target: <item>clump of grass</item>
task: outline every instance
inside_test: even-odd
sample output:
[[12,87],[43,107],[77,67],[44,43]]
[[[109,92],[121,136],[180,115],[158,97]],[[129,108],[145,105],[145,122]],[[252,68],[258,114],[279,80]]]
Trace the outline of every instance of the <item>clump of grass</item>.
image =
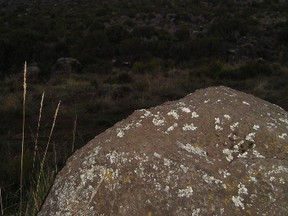
[[48,140],[44,154],[40,167],[40,171],[38,176],[36,188],[36,195],[38,191],[39,190],[39,186],[41,177],[43,170],[44,165],[46,158],[48,150],[49,145],[51,141],[51,139],[54,129],[56,121],[60,106],[61,102],[60,100],[59,102],[56,109],[54,116],[53,122],[50,132],[48,139]]
[[[45,169],[44,166],[45,162],[47,158],[47,155],[52,136],[56,123],[56,121],[60,107],[61,101],[59,101],[54,116],[52,125],[46,146],[43,157],[40,163],[40,167],[39,171],[35,170],[34,171],[34,175],[31,177],[32,183],[32,185],[29,192],[30,196],[28,197],[28,201],[26,209],[25,214],[26,215],[36,214],[39,210],[43,201],[44,197],[45,198],[48,191],[55,176],[58,171],[56,163],[56,153],[55,146],[53,146],[55,162],[55,170],[51,169],[52,168]],[[40,108],[40,112],[39,119],[41,119],[40,116],[42,112],[42,108]],[[36,158],[37,153],[36,150],[34,153],[34,157]],[[41,107],[43,106],[43,102],[41,99]],[[37,145],[36,145],[38,141],[35,141],[35,149]],[[34,169],[38,166],[34,165]],[[34,160],[32,161],[36,161],[36,159],[32,159]],[[40,123],[37,124],[40,125]]]
[[[32,168],[32,174],[29,178],[29,185],[27,188],[27,184],[24,184],[25,161],[25,141],[26,119],[26,109],[27,87],[27,64],[26,61],[24,65],[23,92],[23,99],[22,110],[23,114],[22,123],[21,155],[20,162],[20,177],[19,182],[20,186],[19,191],[19,196],[18,215],[22,216],[23,215],[34,215],[38,212],[47,193],[52,183],[57,172],[57,165],[53,168],[47,168],[44,166],[46,161],[49,147],[53,133],[55,127],[58,114],[60,108],[61,100],[59,102],[56,109],[53,120],[48,139],[42,159],[41,160],[38,148],[39,133],[41,124],[45,94],[45,92],[43,92],[40,104],[39,114],[36,135],[34,139],[34,148]],[[1,187],[0,189],[0,203],[1,215],[4,215],[5,208],[3,207]],[[56,150],[54,145],[54,153],[55,165],[56,163]]]
[[[51,188],[51,184],[53,181],[55,177],[56,172],[52,169],[48,169],[44,171],[46,172],[42,172],[42,177],[38,183],[38,191],[36,191],[35,186],[31,188],[28,192],[28,196],[27,199],[28,199],[25,211],[25,216],[36,215],[37,213],[40,209],[44,199],[46,198],[47,192]],[[33,175],[31,179],[32,185],[37,185],[37,175]]]

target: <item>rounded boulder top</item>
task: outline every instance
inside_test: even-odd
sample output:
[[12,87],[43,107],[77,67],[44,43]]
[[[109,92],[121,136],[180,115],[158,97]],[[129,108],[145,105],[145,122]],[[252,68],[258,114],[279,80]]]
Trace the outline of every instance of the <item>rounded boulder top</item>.
[[246,215],[288,215],[288,113],[282,108],[248,94],[221,86],[199,90],[179,100],[165,103],[156,107],[136,111],[126,119],[119,122],[112,127],[96,137],[85,146],[73,154],[59,173],[38,215],[144,215]]

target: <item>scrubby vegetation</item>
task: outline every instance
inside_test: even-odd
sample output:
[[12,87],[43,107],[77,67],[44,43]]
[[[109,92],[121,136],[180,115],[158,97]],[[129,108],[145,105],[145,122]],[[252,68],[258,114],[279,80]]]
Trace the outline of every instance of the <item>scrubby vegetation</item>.
[[47,180],[53,179],[52,171],[59,170],[74,150],[84,145],[93,137],[127,116],[136,109],[154,106],[168,100],[180,98],[196,89],[214,85],[224,85],[250,93],[277,104],[288,110],[288,46],[287,41],[288,3],[284,1],[239,1],[235,2],[224,0],[219,1],[177,0],[147,0],[141,1],[131,0],[119,1],[113,0],[103,1],[99,0],[79,1],[72,0],[28,1],[17,0],[10,2],[0,0],[0,118],[0,183],[4,213],[11,214],[19,207],[19,168],[21,149],[21,139],[23,62],[28,61],[26,122],[27,120],[24,160],[24,190],[28,193],[31,187],[31,171],[33,164],[33,154],[41,95],[45,90],[45,99],[41,127],[39,133],[39,160],[43,156],[54,112],[59,100],[62,101],[55,129],[45,164]]

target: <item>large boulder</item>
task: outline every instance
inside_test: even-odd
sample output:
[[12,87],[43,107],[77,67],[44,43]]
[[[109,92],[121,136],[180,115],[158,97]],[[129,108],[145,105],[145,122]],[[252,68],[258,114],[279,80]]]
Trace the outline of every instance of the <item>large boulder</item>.
[[63,73],[67,74],[74,73],[78,73],[80,72],[82,68],[82,65],[77,59],[73,58],[64,57],[57,59],[56,64],[56,68],[54,69],[58,72],[56,73]]
[[277,106],[250,95],[225,87],[212,87],[197,91],[177,101],[169,102],[157,107],[135,111],[132,115],[96,137],[71,157],[63,169],[58,175],[48,196],[38,215],[150,215],[284,215],[288,215],[288,113]]

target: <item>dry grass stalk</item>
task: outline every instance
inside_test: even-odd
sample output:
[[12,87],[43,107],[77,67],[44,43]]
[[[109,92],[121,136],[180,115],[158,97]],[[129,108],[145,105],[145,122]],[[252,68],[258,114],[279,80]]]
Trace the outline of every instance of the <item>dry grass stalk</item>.
[[46,154],[47,156],[48,149],[51,139],[54,129],[57,117],[61,102],[61,100],[60,100],[57,107],[55,112],[52,126],[50,132],[48,140],[44,154],[41,164],[39,173],[36,186],[36,194],[38,194],[39,188],[40,179],[43,171],[44,164],[46,159]]
[[77,122],[77,114],[74,121],[73,134],[72,147],[71,151],[72,150],[71,152],[73,153],[74,152],[75,142],[76,136]]
[[35,163],[36,157],[38,150],[38,143],[39,133],[41,121],[42,116],[43,104],[45,95],[45,91],[44,93],[43,91],[40,104],[39,116],[38,120],[37,129],[35,140],[34,153],[33,160],[33,164],[32,169],[34,170]]
[[56,174],[58,172],[57,161],[57,156],[55,144],[53,141],[52,145],[53,144],[54,157],[55,169]]
[[25,62],[24,67],[24,71],[23,88],[23,113],[22,130],[22,134],[21,151],[21,159],[20,176],[20,203],[19,214],[20,216],[22,215],[23,195],[23,165],[24,151],[25,133],[25,126],[26,106],[26,102],[27,84],[27,79],[26,81],[27,75],[27,62]]
[[0,203],[1,211],[1,215],[4,215],[3,203],[2,196],[2,191],[0,186]]

